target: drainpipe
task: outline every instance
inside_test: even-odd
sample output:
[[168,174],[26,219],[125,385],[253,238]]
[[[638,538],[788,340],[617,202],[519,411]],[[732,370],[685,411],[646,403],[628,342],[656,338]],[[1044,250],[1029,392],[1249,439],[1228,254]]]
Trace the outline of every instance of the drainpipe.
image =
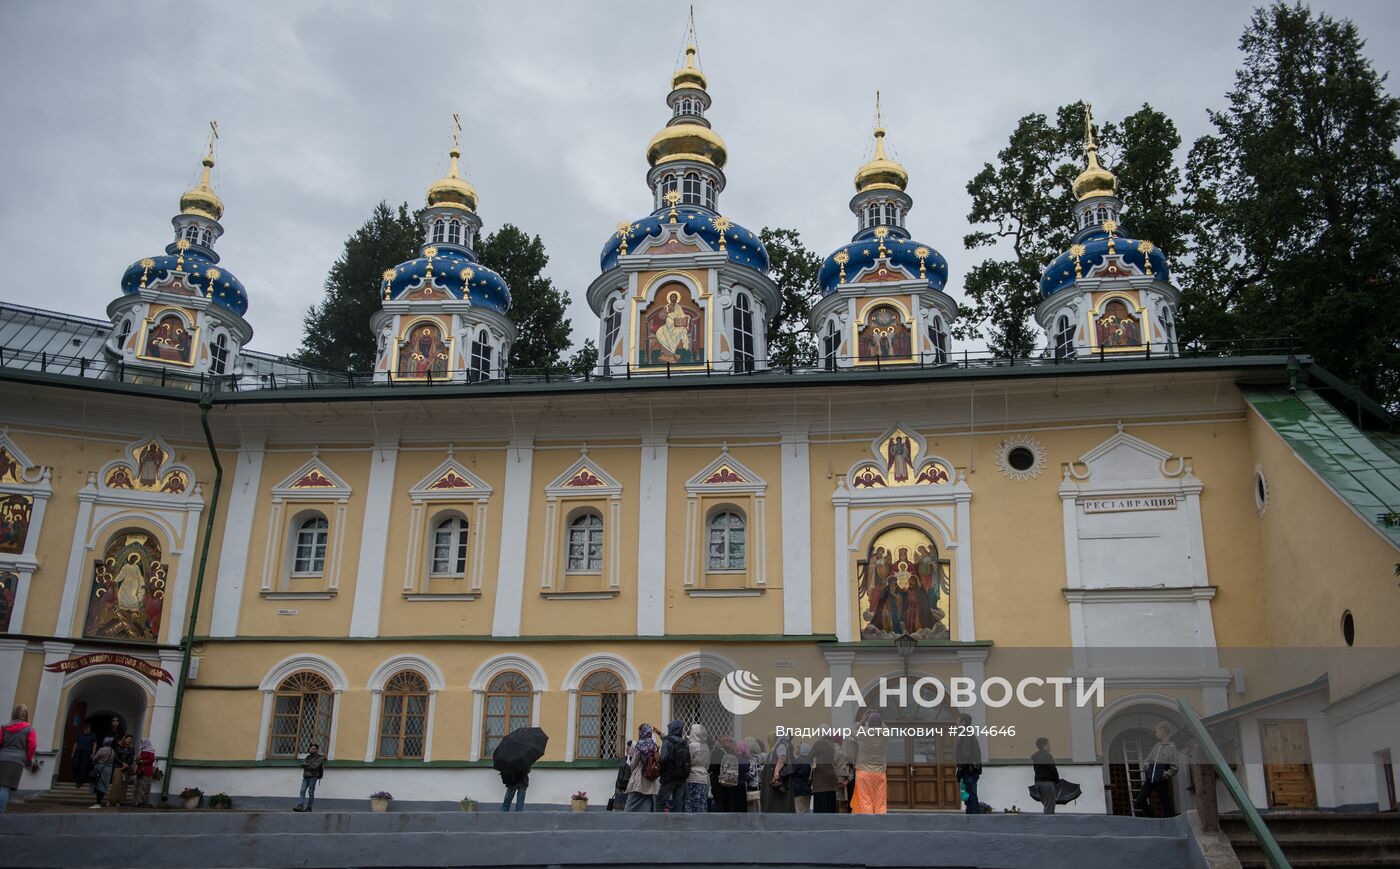
[[206,515],[206,522],[187,629],[182,642],[181,666],[176,688],[176,693],[167,757],[165,775],[162,780],[160,798],[162,804],[168,801],[174,763],[176,742],[180,724],[186,683],[188,678],[202,590],[206,569],[208,554],[222,481],[223,471],[208,422],[209,411],[212,405],[212,393],[206,392],[200,399],[201,423],[215,471],[209,510]]

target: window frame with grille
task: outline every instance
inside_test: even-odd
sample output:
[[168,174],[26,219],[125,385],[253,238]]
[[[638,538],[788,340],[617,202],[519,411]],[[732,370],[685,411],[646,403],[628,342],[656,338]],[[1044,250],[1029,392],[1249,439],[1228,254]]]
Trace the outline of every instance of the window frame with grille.
[[718,689],[722,679],[722,675],[710,669],[698,668],[688,672],[675,681],[669,693],[670,703],[669,720],[683,720],[685,733],[697,721],[705,727],[711,737],[715,739],[725,735],[739,737],[739,718],[725,710],[719,698]]
[[[579,684],[575,700],[573,760],[617,760],[622,758],[628,733],[627,709],[628,693],[625,682],[616,672],[604,667],[589,673]],[[612,705],[612,720],[609,725],[607,705],[610,700]],[[598,722],[595,728],[587,727],[587,722],[594,719]],[[596,746],[585,747],[585,740],[595,740]],[[591,710],[592,701],[596,701],[597,710]]]
[[[428,757],[433,694],[428,681],[423,674],[414,669],[403,669],[395,673],[386,681],[380,697],[378,719],[375,732],[375,757],[386,759],[424,760]],[[416,741],[416,750],[411,750]]]
[[[269,694],[271,703],[267,729],[267,757],[296,758],[308,752],[311,743],[317,743],[327,755],[334,725],[336,692],[330,682],[322,675],[310,670],[298,670],[285,677]],[[307,702],[311,702],[315,705],[308,711]],[[286,701],[295,701],[294,708]]]
[[[529,677],[518,670],[512,669],[493,675],[482,693],[481,720],[481,757],[489,757],[501,739],[518,728],[532,726],[534,721],[535,688]],[[492,719],[502,719],[501,732],[493,735],[491,724]],[[501,713],[492,714],[492,700],[501,697]],[[517,714],[515,700],[523,697],[525,701],[524,712]],[[506,683],[513,678],[518,681]]]

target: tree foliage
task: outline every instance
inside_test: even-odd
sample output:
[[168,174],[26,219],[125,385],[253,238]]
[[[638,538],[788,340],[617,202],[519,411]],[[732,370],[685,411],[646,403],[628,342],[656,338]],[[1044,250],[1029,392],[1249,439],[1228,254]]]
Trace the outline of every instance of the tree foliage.
[[1186,174],[1194,254],[1187,272],[1182,337],[1293,337],[1327,369],[1391,405],[1400,404],[1400,306],[1395,305],[1400,268],[1400,162],[1395,149],[1400,137],[1400,101],[1384,92],[1384,80],[1363,52],[1364,44],[1354,24],[1301,6],[1278,3],[1256,10],[1239,43],[1245,58],[1223,110],[1209,113],[1216,132],[1196,141],[1189,156]]
[[817,280],[822,259],[803,245],[798,232],[790,229],[764,227],[759,235],[769,255],[769,276],[779,287],[782,303],[767,329],[766,337],[770,367],[810,364],[816,355],[815,339],[809,329],[809,320],[812,307],[820,297]]
[[416,256],[422,234],[417,216],[410,212],[406,203],[394,210],[381,200],[366,222],[346,242],[341,256],[332,266],[325,281],[325,295],[321,304],[310,307],[304,319],[304,336],[297,360],[331,370],[367,372],[372,370],[376,356],[376,340],[370,329],[370,319],[381,307],[382,272]]
[[[965,249],[1008,247],[1009,256],[992,256],[970,268],[963,281],[968,302],[961,306],[957,337],[984,339],[993,351],[1029,355],[1039,345],[1039,334],[1029,319],[1039,301],[1038,283],[1044,266],[1068,247],[1073,234],[1071,185],[1083,167],[1084,103],[1060,106],[1053,121],[1038,112],[1021,118],[1005,146],[966,186],[974,202],[967,219],[977,228],[963,238]],[[1185,219],[1176,195],[1181,176],[1171,155],[1181,141],[1173,121],[1147,104],[1118,124],[1106,124],[1097,130],[1101,160],[1119,175],[1134,234],[1152,240],[1170,254],[1185,232]]]
[[474,249],[482,264],[494,270],[504,278],[511,291],[512,300],[509,315],[517,327],[518,333],[507,363],[511,369],[548,368],[565,364],[561,354],[571,346],[571,325],[567,313],[569,298],[566,292],[557,289],[543,271],[549,259],[539,235],[532,236],[511,224],[505,224],[484,238],[478,237]]

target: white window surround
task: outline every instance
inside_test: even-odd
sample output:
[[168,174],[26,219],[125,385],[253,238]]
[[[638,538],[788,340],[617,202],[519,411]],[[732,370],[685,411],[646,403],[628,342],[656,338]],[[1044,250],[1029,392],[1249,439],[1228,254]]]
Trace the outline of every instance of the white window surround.
[[259,684],[259,690],[264,694],[255,761],[266,759],[269,736],[269,729],[275,693],[284,680],[296,672],[305,671],[312,672],[324,678],[331,687],[333,696],[330,730],[325,751],[326,760],[334,759],[339,716],[341,711],[343,693],[349,685],[342,670],[330,659],[315,654],[302,654],[285,658],[271,669]]
[[[455,459],[450,449],[448,458],[408,490],[412,505],[408,536],[409,544],[405,562],[403,593],[408,600],[433,600],[441,597],[429,593],[427,582],[431,561],[432,533],[439,521],[454,511],[467,519],[468,550],[466,572],[467,590],[459,595],[450,595],[455,599],[476,600],[482,591],[485,547],[490,543],[486,535],[489,502],[494,490],[490,485]],[[433,488],[434,484],[449,476],[449,472],[467,485],[455,485],[451,488]]]
[[636,694],[642,690],[642,682],[639,674],[630,662],[618,656],[606,653],[598,653],[579,660],[565,676],[562,686],[568,693],[567,730],[564,761],[569,762],[574,760],[577,737],[577,715],[578,693],[582,682],[588,675],[601,670],[612,672],[623,681],[626,693],[625,717],[620,726],[626,738],[631,738],[631,726],[635,718],[634,703]]
[[[18,575],[8,631],[13,634],[22,633],[24,615],[32,574],[40,568],[37,550],[47,503],[52,494],[52,468],[35,466],[9,436],[8,429],[0,429],[0,443],[18,467],[19,482],[0,482],[0,496],[20,495],[32,498],[29,524],[23,549],[17,553],[0,553],[0,567],[13,572]],[[19,674],[17,669],[13,675],[17,685]]]
[[473,697],[470,760],[481,760],[483,734],[482,721],[484,698],[492,679],[504,672],[517,671],[530,681],[532,694],[531,711],[531,726],[539,726],[541,714],[541,702],[543,693],[548,690],[548,682],[540,665],[532,659],[520,654],[506,653],[489,658],[477,669],[469,684]]
[[366,763],[376,760],[380,729],[380,716],[383,692],[386,684],[395,674],[408,670],[422,675],[428,685],[429,697],[427,709],[422,761],[426,763],[431,761],[437,695],[446,687],[446,681],[439,667],[428,658],[412,654],[402,654],[386,660],[372,674],[367,685],[371,693],[369,728],[365,757]]
[[[273,499],[269,517],[260,594],[269,599],[316,599],[332,597],[338,590],[340,562],[342,558],[347,506],[353,490],[321,460],[317,451],[313,451],[313,457],[271,489]],[[322,576],[325,585],[322,590],[304,592],[287,589],[282,580],[290,576],[291,558],[294,554],[290,551],[298,518],[311,509],[321,510],[330,525],[327,558]],[[297,488],[296,483],[313,472],[327,479],[329,485]],[[305,506],[289,519],[284,519],[288,504]]]
[[[604,554],[603,575],[606,581],[606,593],[610,595],[620,589],[621,543],[621,524],[620,517],[622,486],[590,459],[585,446],[578,460],[545,487],[546,512],[544,550],[545,554],[541,588],[544,594],[557,594],[556,577],[566,556],[561,527],[565,535],[574,507],[606,498],[607,506],[604,522]],[[585,471],[599,481],[597,485],[581,486],[568,484]]]
[[[699,580],[703,573],[708,572],[706,563],[708,514],[723,503],[732,503],[745,518],[747,534],[746,573],[751,579],[753,589],[763,589],[766,584],[767,529],[766,524],[766,481],[730,454],[725,444],[719,455],[686,482],[687,503],[684,587],[687,592],[701,591]],[[718,478],[731,476],[739,478],[732,482],[721,482]],[[701,508],[702,497],[709,506],[706,510]]]

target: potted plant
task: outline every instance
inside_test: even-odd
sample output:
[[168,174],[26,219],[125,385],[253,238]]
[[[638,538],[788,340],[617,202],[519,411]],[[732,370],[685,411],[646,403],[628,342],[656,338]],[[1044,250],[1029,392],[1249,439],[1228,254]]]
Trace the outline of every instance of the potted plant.
[[186,787],[180,792],[180,796],[186,809],[197,809],[203,796],[202,790],[196,787]]
[[208,806],[213,809],[229,809],[233,808],[233,802],[231,798],[228,794],[221,792],[209,797]]
[[393,798],[389,792],[381,790],[373,793],[370,796],[372,812],[387,812],[390,802]]
[[588,803],[588,794],[584,791],[579,791],[574,793],[571,799],[571,810],[575,812],[586,812]]
[[478,804],[477,801],[469,796],[464,796],[459,803],[460,807],[463,812],[476,812],[478,808]]

